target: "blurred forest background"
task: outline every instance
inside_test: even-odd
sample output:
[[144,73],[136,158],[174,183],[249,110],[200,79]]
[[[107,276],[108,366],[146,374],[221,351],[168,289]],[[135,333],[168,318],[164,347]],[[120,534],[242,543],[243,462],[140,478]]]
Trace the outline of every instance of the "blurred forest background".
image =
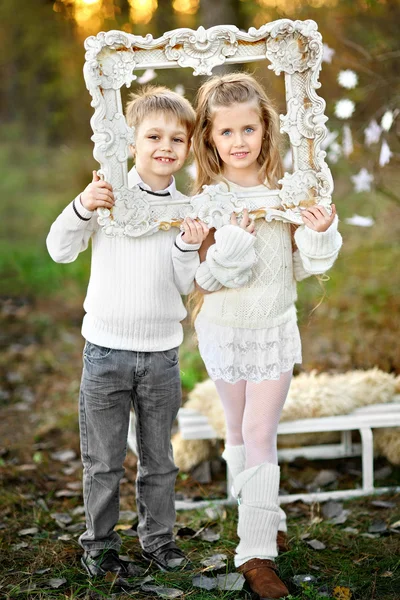
[[[400,93],[399,44],[400,2],[394,0],[208,0],[28,0],[24,3],[2,0],[0,6],[0,103],[1,141],[0,275],[3,317],[9,319],[23,305],[25,324],[40,322],[45,338],[54,341],[63,323],[71,323],[78,332],[89,269],[89,251],[71,265],[55,265],[46,253],[45,240],[50,225],[66,204],[90,182],[92,169],[98,166],[92,155],[90,120],[92,110],[82,74],[85,37],[116,28],[139,35],[151,33],[155,38],[174,28],[233,24],[244,30],[281,18],[316,20],[326,45],[319,94],[326,99],[330,135],[327,150],[335,181],[335,200],[341,220],[344,248],[322,291],[315,277],[301,284],[299,291],[299,315],[304,345],[304,368],[340,370],[377,366],[388,372],[400,371],[399,301],[400,225]],[[255,73],[266,87],[281,113],[286,113],[283,79],[270,72],[267,61],[238,67]],[[188,69],[158,71],[152,82],[181,88],[191,101],[201,80]],[[205,373],[189,332],[182,353],[183,385],[188,391]],[[187,170],[178,179],[183,192],[191,185]],[[357,83],[345,76],[341,84],[339,73],[350,70],[357,75]],[[2,337],[3,346],[9,346],[12,329]],[[350,110],[342,105],[342,100],[351,100]],[[77,337],[78,351],[83,342]],[[141,84],[134,81],[132,89]]]

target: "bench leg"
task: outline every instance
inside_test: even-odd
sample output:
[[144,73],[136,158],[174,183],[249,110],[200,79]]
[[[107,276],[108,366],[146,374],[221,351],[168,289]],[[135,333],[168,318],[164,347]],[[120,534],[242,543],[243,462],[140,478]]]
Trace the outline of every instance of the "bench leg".
[[374,477],[373,472],[374,468],[373,459],[373,436],[371,428],[366,427],[361,429],[360,430],[361,437],[362,443],[362,462],[363,484],[363,490],[368,493],[374,490]]

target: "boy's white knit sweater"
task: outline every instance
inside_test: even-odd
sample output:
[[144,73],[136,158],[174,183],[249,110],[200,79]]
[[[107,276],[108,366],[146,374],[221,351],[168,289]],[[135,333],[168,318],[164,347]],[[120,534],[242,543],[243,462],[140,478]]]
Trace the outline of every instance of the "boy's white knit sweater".
[[[87,210],[81,205],[79,197],[66,207],[53,224],[47,238],[48,251],[55,262],[66,263],[74,261],[92,239],[92,254],[90,279],[84,306],[86,312],[82,327],[82,334],[86,340],[101,346],[123,350],[148,351],[163,351],[179,346],[183,338],[181,322],[187,314],[180,295],[191,291],[196,270],[199,264],[198,249],[200,245],[185,244],[174,228],[141,238],[107,237],[97,223],[97,214]],[[129,187],[140,184],[142,188],[147,188],[133,168],[129,174]],[[174,181],[167,189],[173,198],[176,190]],[[175,240],[179,247],[174,246]]]
[[[246,285],[237,289],[226,287],[205,296],[200,313],[211,323],[230,327],[252,329],[262,329],[278,326],[296,317],[295,302],[297,298],[296,282],[311,275],[324,273],[333,265],[342,244],[342,238],[337,229],[338,220],[336,216],[331,226],[324,232],[317,232],[303,225],[298,227],[294,236],[298,250],[293,254],[290,224],[279,220],[268,222],[262,219],[257,221],[254,248],[256,260]],[[212,290],[212,272],[216,273],[215,265],[210,263],[210,269],[207,273],[203,262],[196,275],[196,279],[201,287],[206,281],[207,289]],[[245,188],[229,182],[229,186],[232,191],[245,191],[250,199],[252,190],[259,191],[261,186]],[[209,250],[213,264],[215,261],[215,253],[212,245]],[[210,260],[207,253],[206,263]],[[219,289],[215,284],[214,289]]]

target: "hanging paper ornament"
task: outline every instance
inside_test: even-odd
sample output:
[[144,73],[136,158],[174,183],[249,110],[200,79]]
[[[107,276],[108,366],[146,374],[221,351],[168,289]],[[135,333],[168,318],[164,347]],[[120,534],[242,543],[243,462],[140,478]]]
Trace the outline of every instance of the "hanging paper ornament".
[[393,112],[391,111],[386,111],[383,116],[381,120],[381,124],[382,128],[386,131],[389,131],[393,123],[394,117]]
[[358,78],[357,74],[353,71],[349,69],[342,71],[339,72],[338,77],[338,82],[341,87],[348,89],[352,89],[356,87],[358,82]]
[[375,120],[372,120],[364,131],[365,139],[365,143],[368,148],[371,144],[376,143],[379,141],[382,131],[382,129]]
[[326,44],[324,44],[323,47],[323,54],[322,61],[327,63],[331,63],[332,61],[332,59],[335,53],[335,50],[331,48]]
[[145,84],[153,80],[157,75],[154,69],[146,69],[142,75],[136,80],[140,84]]
[[347,119],[351,117],[355,109],[355,103],[351,100],[347,99],[343,99],[338,101],[335,105],[334,113],[335,111],[335,116],[341,119]]
[[362,168],[357,175],[351,176],[351,179],[354,185],[354,189],[357,193],[366,191],[367,192],[371,191],[371,185],[374,179],[374,177],[366,168]]
[[343,154],[347,157],[352,153],[354,149],[352,135],[350,127],[346,124],[343,128],[343,135],[342,142]]
[[393,154],[386,140],[383,140],[380,153],[379,161],[379,165],[382,167],[389,163],[390,159]]

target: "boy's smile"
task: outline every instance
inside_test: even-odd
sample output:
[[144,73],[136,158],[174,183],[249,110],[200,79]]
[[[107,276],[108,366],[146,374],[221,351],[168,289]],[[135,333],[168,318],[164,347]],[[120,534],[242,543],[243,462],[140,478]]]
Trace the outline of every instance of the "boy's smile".
[[136,131],[135,149],[135,166],[143,182],[150,186],[153,191],[161,190],[167,188],[171,182],[171,176],[183,166],[189,150],[190,145],[186,129],[172,113],[164,113],[159,112],[149,114],[140,124]]

